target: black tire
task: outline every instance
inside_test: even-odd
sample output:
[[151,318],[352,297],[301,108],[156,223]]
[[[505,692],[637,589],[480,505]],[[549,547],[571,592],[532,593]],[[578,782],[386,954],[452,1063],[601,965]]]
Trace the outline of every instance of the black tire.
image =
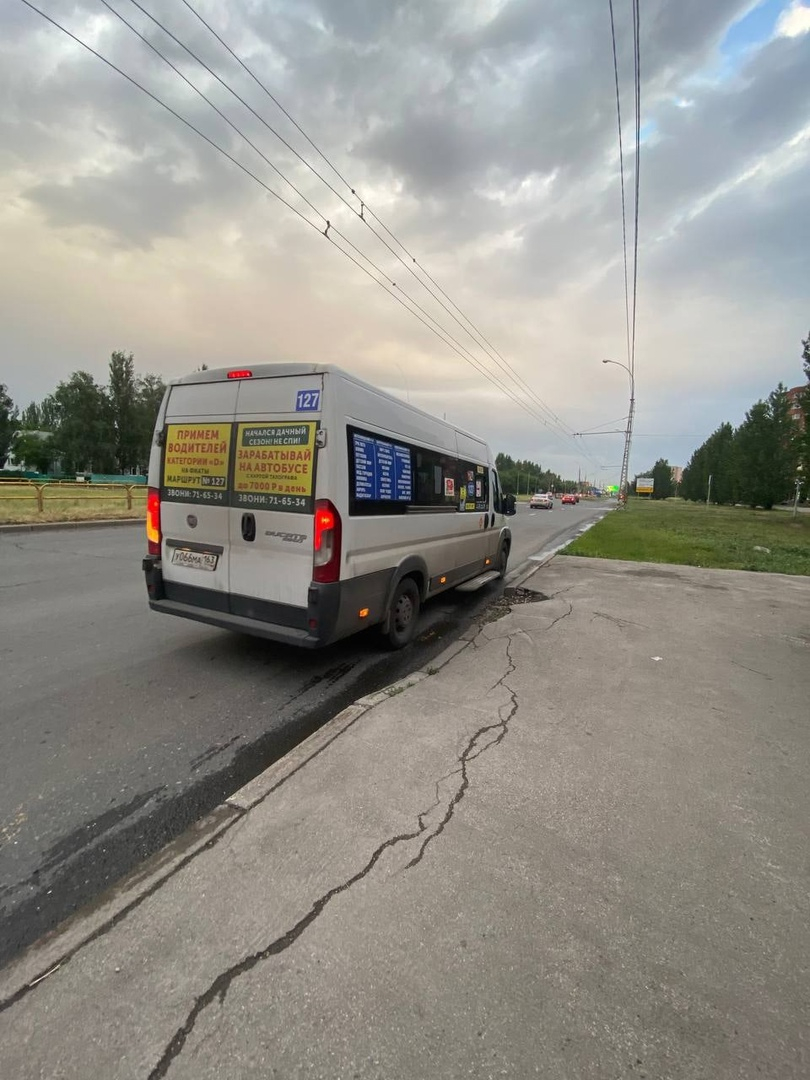
[[391,649],[400,649],[408,645],[415,635],[420,607],[420,600],[419,591],[413,578],[406,577],[397,586],[392,597],[390,606],[389,627],[386,635],[387,643]]
[[496,564],[496,568],[498,571],[498,579],[503,580],[506,574],[508,561],[509,552],[505,544],[502,544],[499,550]]

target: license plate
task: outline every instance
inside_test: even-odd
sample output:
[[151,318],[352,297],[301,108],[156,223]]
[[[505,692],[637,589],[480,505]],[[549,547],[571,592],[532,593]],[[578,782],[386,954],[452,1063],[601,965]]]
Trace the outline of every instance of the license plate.
[[215,571],[218,560],[218,555],[212,553],[192,551],[183,549],[174,549],[171,563],[193,569],[209,571]]

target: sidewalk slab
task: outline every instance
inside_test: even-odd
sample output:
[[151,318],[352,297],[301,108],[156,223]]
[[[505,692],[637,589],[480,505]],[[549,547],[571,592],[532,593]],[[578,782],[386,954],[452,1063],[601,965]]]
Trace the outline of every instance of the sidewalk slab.
[[[301,767],[282,771],[260,796],[237,804],[244,813],[157,888],[6,1009],[23,963],[33,971],[36,949],[0,974],[0,1058],[5,1076],[33,1077],[488,1077],[752,1079],[807,1077],[810,1026],[807,778],[810,761],[810,579],[557,557],[524,584],[523,601],[501,618],[483,622],[473,640],[437,671],[346,716]],[[49,941],[47,960],[52,967],[59,942]]]

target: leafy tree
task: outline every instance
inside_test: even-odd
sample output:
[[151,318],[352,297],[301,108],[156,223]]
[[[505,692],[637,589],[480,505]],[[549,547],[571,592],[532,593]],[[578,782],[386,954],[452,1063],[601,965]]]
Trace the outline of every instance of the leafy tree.
[[672,477],[672,469],[667,459],[658,459],[655,463],[650,474],[653,478],[654,488],[652,498],[657,500],[672,497],[675,492],[675,486]]
[[792,493],[795,476],[796,454],[796,432],[788,413],[788,403],[784,387],[781,383],[769,396],[767,401],[758,401],[746,414],[746,419],[737,432],[735,438],[740,498],[745,504],[771,509],[775,503],[788,499]]
[[54,455],[52,438],[49,434],[31,430],[21,429],[12,440],[11,451],[15,460],[26,468],[41,473],[46,473],[50,471]]
[[53,397],[57,421],[54,451],[61,457],[65,472],[88,471],[111,472],[115,463],[115,433],[110,403],[102,387],[98,386],[90,374],[80,371],[73,373],[68,381],[59,383]]
[[155,422],[167,386],[161,377],[153,374],[148,374],[137,379],[136,388],[135,430],[136,434],[136,459],[140,469],[147,470]]
[[0,467],[5,463],[12,436],[18,426],[17,410],[8,392],[5,384],[0,383]]
[[42,418],[40,406],[35,402],[31,402],[28,406],[23,409],[20,416],[20,428],[24,430],[42,430]]
[[53,394],[47,396],[41,403],[39,407],[40,413],[41,430],[56,431],[59,423],[59,406]]
[[734,431],[730,423],[724,423],[693,453],[683,473],[680,492],[685,499],[696,501],[703,501],[708,497],[709,477],[712,476],[711,491],[711,501],[722,504],[733,504],[737,499],[736,469]]
[[114,435],[115,458],[120,472],[136,469],[139,465],[138,392],[134,370],[133,355],[117,351],[112,353],[109,368],[108,396]]

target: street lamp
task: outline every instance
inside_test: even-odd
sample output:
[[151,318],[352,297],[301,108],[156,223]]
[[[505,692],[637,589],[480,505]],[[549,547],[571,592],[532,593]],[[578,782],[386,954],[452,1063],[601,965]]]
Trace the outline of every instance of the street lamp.
[[602,359],[603,364],[611,364],[621,367],[628,373],[630,384],[630,398],[629,409],[625,434],[625,443],[620,476],[619,493],[619,506],[626,505],[628,482],[629,459],[631,445],[635,404],[635,390],[633,369],[624,364],[615,360]]

